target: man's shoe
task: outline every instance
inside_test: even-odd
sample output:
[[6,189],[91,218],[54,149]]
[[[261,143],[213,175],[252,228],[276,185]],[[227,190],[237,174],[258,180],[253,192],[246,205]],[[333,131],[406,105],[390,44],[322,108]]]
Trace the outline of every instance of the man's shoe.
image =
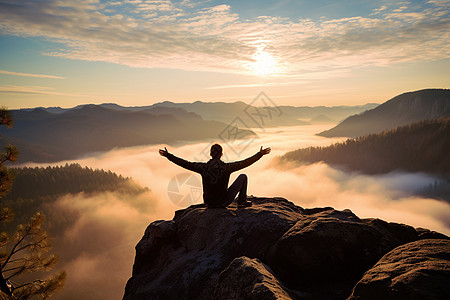
[[252,202],[250,201],[244,201],[242,202],[238,202],[238,207],[250,207],[252,206]]

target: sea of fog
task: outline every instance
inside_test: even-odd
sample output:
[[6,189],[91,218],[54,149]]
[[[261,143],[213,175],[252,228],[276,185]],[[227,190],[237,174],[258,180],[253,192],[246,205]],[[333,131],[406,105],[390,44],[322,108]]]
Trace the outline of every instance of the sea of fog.
[[[243,159],[256,153],[262,147],[272,147],[272,152],[253,165],[232,175],[230,183],[241,173],[246,173],[249,177],[248,195],[269,197],[283,197],[305,208],[329,206],[342,210],[349,209],[362,218],[378,218],[388,221],[408,224],[450,234],[450,205],[446,202],[415,196],[415,192],[419,191],[436,180],[432,176],[420,173],[413,174],[396,172],[383,175],[371,176],[355,173],[347,173],[323,163],[299,166],[285,166],[281,169],[276,163],[276,158],[288,151],[310,146],[325,146],[343,139],[329,139],[314,135],[332,126],[313,125],[254,129],[257,134],[255,138],[235,141],[218,139],[199,143],[175,146],[159,145],[115,149],[105,153],[99,153],[80,159],[50,164],[63,165],[67,163],[76,163],[93,168],[110,170],[126,177],[131,177],[138,183],[149,188],[150,192],[141,195],[137,199],[114,193],[106,193],[88,197],[83,194],[61,197],[54,209],[71,209],[79,212],[81,216],[64,237],[79,253],[75,258],[62,266],[69,274],[66,286],[57,298],[72,299],[88,298],[93,299],[117,299],[121,297],[126,280],[130,277],[134,254],[134,247],[150,222],[161,219],[172,219],[175,211],[193,203],[201,203],[200,176],[182,169],[158,154],[158,149],[166,147],[171,153],[191,161],[207,161],[211,143],[221,143],[224,149],[224,162]],[[28,166],[45,166],[41,164],[28,164]]]

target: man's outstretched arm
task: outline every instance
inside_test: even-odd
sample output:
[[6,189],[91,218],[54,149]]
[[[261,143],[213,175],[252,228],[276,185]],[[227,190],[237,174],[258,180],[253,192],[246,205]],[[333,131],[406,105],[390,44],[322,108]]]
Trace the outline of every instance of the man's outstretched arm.
[[185,160],[174,155],[168,152],[168,151],[165,146],[164,151],[163,149],[159,149],[159,153],[160,155],[165,157],[172,162],[178,165],[179,166],[192,171],[200,173],[201,169],[201,163],[196,163]]
[[230,165],[229,170],[232,172],[234,172],[249,166],[260,159],[261,157],[270,153],[271,152],[271,148],[270,147],[263,149],[262,145],[260,149],[255,155],[254,155],[244,160],[235,162],[228,164]]

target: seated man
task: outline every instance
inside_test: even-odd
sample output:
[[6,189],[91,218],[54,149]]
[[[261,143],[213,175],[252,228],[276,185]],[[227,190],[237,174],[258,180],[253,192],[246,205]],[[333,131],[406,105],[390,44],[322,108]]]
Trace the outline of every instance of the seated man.
[[221,160],[222,154],[222,148],[218,143],[211,146],[210,154],[212,158],[207,162],[190,162],[175,156],[169,153],[166,148],[164,150],[160,149],[159,153],[174,163],[184,168],[201,174],[202,178],[204,203],[209,207],[225,207],[232,203],[237,194],[239,193],[238,202],[239,207],[251,206],[251,202],[247,201],[247,176],[241,173],[228,189],[229,178],[231,173],[249,166],[271,151],[270,148],[261,149],[254,155],[244,160],[230,163],[226,163]]

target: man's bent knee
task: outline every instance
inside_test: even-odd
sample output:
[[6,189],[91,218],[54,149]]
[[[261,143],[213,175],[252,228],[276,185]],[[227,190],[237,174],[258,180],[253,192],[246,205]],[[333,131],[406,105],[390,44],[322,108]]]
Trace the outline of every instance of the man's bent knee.
[[241,178],[246,180],[247,182],[248,178],[246,174],[240,174],[237,178],[237,179]]

